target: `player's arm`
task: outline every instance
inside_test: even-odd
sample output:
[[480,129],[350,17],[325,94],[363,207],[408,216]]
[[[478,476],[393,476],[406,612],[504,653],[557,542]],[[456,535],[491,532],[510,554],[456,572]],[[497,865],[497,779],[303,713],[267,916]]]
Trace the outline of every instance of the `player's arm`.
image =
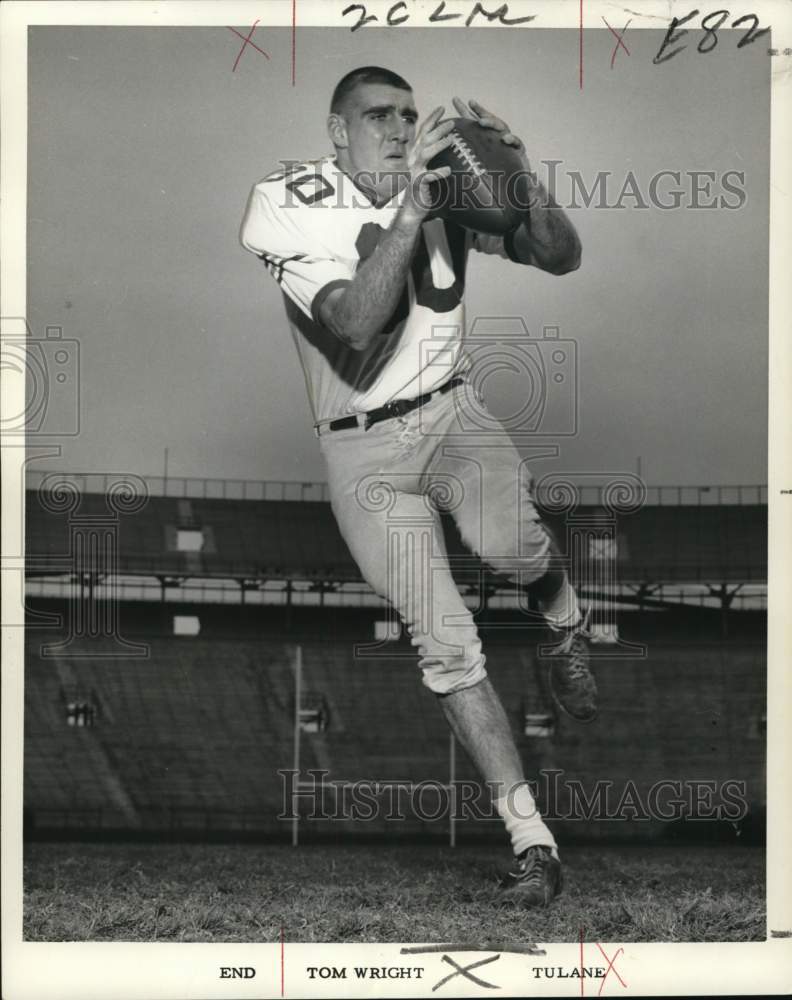
[[478,122],[482,126],[500,132],[502,141],[518,150],[522,156],[526,176],[531,187],[524,221],[514,233],[512,238],[513,254],[519,262],[533,265],[552,274],[562,275],[580,267],[582,247],[577,232],[566,214],[532,174],[523,142],[512,133],[503,121],[472,100],[466,103],[455,97],[453,102],[459,113]]
[[375,250],[358,269],[350,283],[343,288],[336,288],[326,296],[319,309],[319,321],[351,349],[361,351],[366,349],[372,340],[385,326],[394,312],[402,293],[421,226],[421,219],[400,210],[391,226],[381,239]]
[[450,143],[451,122],[439,124],[444,108],[437,108],[427,119],[418,135],[410,157],[410,175],[404,199],[390,227],[383,236],[372,254],[359,267],[350,283],[329,293],[320,305],[319,320],[351,349],[364,351],[392,317],[403,291],[422,224],[431,204],[429,183],[450,174],[450,167],[442,167],[435,171],[426,171],[427,162]]
[[532,184],[529,209],[522,224],[513,234],[513,245],[517,258],[523,263],[532,264],[552,274],[561,275],[577,269],[580,265],[582,249],[579,237],[571,221],[537,179]]

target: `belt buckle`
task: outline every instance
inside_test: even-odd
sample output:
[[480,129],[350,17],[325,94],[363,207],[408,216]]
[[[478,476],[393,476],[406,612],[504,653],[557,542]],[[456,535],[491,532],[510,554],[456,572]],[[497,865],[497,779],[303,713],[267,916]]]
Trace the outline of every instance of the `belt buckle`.
[[412,401],[408,400],[394,400],[384,405],[390,417],[401,417],[410,411]]

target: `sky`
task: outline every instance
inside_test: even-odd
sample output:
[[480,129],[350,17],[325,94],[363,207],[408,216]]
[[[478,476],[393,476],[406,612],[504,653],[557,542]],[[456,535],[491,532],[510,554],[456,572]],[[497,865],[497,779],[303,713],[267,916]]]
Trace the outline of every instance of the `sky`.
[[[522,137],[540,178],[554,159],[561,202],[571,198],[570,174],[577,170],[589,189],[600,171],[609,172],[606,203],[617,204],[630,171],[646,202],[651,179],[662,170],[681,171],[684,207],[637,207],[635,196],[621,198],[621,207],[578,207],[569,210],[583,244],[582,268],[562,278],[479,256],[471,261],[466,294],[468,325],[477,317],[522,317],[536,339],[550,325],[577,344],[578,433],[561,439],[554,469],[600,472],[634,471],[639,458],[648,484],[766,483],[769,61],[762,43],[737,50],[726,32],[716,51],[700,55],[693,44],[671,61],[653,64],[664,31],[628,30],[611,67],[615,38],[607,30],[585,32],[585,78],[581,89],[576,31],[522,29],[298,29],[295,84],[291,80],[291,31],[260,25],[233,70],[242,42],[229,28],[33,27],[29,32],[28,319],[36,337],[50,325],[79,342],[80,434],[62,440],[62,455],[42,465],[68,471],[160,473],[168,449],[169,475],[266,480],[325,480],[299,365],[276,284],[237,240],[249,188],[284,159],[316,158],[330,151],[325,126],[329,95],[338,79],[357,65],[377,63],[396,70],[413,84],[419,111],[473,96],[502,117]],[[691,171],[715,171],[714,196],[738,197],[722,188],[726,171],[745,172],[731,183],[745,192],[735,210],[692,208]],[[518,409],[527,388],[513,373],[493,377],[493,404],[499,416]],[[659,185],[661,198],[675,185],[667,176]]]

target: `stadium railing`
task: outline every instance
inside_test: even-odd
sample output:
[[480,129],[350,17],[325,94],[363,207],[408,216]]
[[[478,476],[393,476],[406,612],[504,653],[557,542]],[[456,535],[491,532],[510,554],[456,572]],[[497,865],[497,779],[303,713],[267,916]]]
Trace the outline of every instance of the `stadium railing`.
[[[290,480],[250,480],[204,477],[178,477],[135,474],[134,480],[143,485],[146,495],[175,498],[210,499],[317,501],[330,501],[328,484],[323,482]],[[767,505],[767,486],[754,484],[723,485],[678,485],[646,486],[645,506],[723,505]],[[47,488],[56,478],[71,483],[83,493],[106,493],[126,477],[120,473],[80,472],[65,472],[49,470],[27,470],[26,489]],[[586,484],[578,486],[579,502],[586,506],[600,504],[607,485]]]

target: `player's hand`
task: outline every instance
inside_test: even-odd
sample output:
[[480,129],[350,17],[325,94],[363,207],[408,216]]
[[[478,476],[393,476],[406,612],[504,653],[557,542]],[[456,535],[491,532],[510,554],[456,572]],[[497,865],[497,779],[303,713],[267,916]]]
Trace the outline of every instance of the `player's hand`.
[[471,98],[467,103],[458,97],[453,97],[453,103],[460,116],[473,120],[483,127],[492,129],[500,134],[501,141],[518,150],[523,159],[526,171],[530,171],[530,166],[524,144],[521,139],[514,134],[503,120],[485,108],[479,103]]
[[411,219],[422,220],[431,209],[433,200],[430,185],[442,178],[448,177],[451,172],[450,167],[444,166],[434,170],[427,170],[427,165],[432,158],[452,143],[453,120],[441,121],[445,108],[441,106],[436,108],[425,120],[420,128],[408,157],[409,182],[403,205],[403,212],[407,213]]

